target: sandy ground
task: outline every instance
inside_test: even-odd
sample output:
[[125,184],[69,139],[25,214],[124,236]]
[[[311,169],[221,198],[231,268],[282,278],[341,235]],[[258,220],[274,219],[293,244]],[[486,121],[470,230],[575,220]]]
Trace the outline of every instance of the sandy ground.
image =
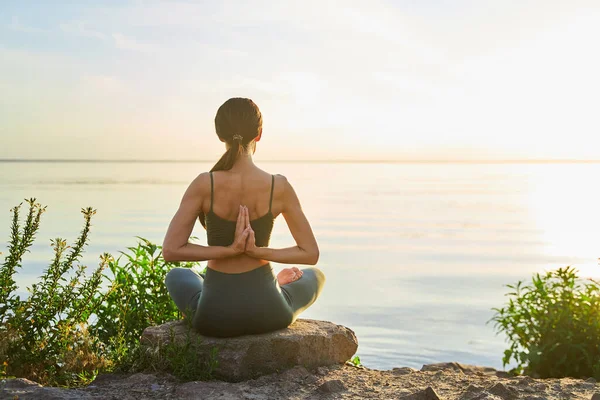
[[29,381],[20,379],[0,381],[0,398],[5,399],[225,399],[401,399],[413,400],[458,399],[464,400],[521,399],[533,400],[544,399],[573,399],[600,400],[600,386],[592,379],[534,379],[522,376],[513,377],[490,368],[467,366],[455,363],[427,365],[420,371],[409,368],[396,368],[390,371],[384,371],[356,367],[349,364],[318,368],[310,371],[300,366],[278,374],[265,375],[257,379],[236,383],[217,381],[204,381],[181,383],[169,375],[142,374],[124,375],[105,374],[100,376],[88,387],[77,389],[45,388]]

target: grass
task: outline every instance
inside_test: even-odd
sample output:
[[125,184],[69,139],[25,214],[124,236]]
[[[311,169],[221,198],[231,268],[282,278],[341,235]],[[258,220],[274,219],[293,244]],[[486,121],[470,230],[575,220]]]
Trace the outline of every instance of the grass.
[[183,343],[178,342],[175,338],[174,330],[171,326],[170,336],[169,340],[162,344],[154,345],[136,345],[133,350],[129,355],[120,365],[118,370],[122,372],[133,372],[137,371],[156,372],[169,372],[178,378],[183,381],[200,380],[207,380],[212,378],[214,372],[218,365],[217,352],[217,348],[212,348],[208,357],[202,358],[198,356],[197,348],[202,344],[200,337],[193,335],[191,326],[187,326],[185,339]]

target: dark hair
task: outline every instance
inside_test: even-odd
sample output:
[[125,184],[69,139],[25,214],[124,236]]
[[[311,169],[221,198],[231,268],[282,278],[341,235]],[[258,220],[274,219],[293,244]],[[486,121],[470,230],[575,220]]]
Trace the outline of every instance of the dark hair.
[[[262,115],[258,107],[251,99],[245,98],[231,98],[220,106],[215,117],[215,129],[218,137],[228,145],[228,149],[212,168],[209,172],[229,170],[233,167],[239,156],[249,149],[250,145],[255,146],[255,140],[262,130]],[[205,227],[204,214],[202,211],[199,216],[201,224]]]

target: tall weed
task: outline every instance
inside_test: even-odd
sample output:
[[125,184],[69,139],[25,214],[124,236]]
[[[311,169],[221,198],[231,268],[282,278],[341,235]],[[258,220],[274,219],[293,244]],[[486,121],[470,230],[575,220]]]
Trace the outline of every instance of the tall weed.
[[21,266],[23,256],[33,244],[44,208],[33,199],[28,199],[29,210],[23,227],[20,222],[19,215],[21,204],[12,209],[12,223],[7,255],[0,269],[0,363],[3,367],[0,371],[0,376],[15,376],[26,377],[43,384],[60,385],[75,385],[89,381],[98,369],[106,366],[106,359],[102,356],[101,343],[88,331],[88,319],[105,297],[96,295],[102,282],[102,273],[111,261],[110,254],[101,255],[99,266],[89,276],[85,274],[87,267],[77,264],[88,242],[91,217],[96,213],[92,208],[82,209],[85,223],[77,241],[70,247],[64,239],[58,238],[51,241],[54,252],[54,258],[37,282],[28,288],[29,295],[25,300],[16,294],[14,275]]

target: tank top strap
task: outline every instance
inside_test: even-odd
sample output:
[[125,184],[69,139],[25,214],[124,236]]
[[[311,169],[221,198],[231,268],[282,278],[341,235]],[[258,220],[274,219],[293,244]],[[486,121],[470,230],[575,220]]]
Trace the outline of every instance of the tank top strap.
[[213,209],[214,191],[213,175],[212,170],[210,173],[209,171],[211,183],[211,197],[210,210],[212,213]]
[[272,183],[270,196],[269,211],[270,213],[271,211],[273,198],[274,184],[274,175],[272,175]]

